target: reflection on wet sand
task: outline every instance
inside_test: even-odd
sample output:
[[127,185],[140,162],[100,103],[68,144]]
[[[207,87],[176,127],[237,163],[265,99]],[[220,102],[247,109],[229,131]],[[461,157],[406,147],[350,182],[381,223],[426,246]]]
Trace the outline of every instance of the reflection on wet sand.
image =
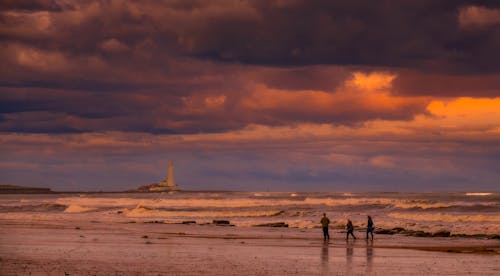
[[373,248],[373,240],[366,240],[366,270],[367,274],[371,274],[372,272],[372,266]]
[[328,242],[324,242],[321,251],[321,262],[322,268],[321,273],[323,275],[328,275],[330,274],[329,267],[329,244]]
[[346,243],[346,273],[347,275],[351,275],[352,273],[352,262],[354,247],[354,240],[352,243],[348,241]]

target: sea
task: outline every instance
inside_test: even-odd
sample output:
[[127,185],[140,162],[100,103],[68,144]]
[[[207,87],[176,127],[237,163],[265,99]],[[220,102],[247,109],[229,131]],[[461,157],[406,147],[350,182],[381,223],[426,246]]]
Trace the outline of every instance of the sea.
[[410,230],[430,232],[448,231],[453,234],[476,235],[500,235],[500,193],[344,193],[322,192],[216,192],[176,191],[160,193],[102,193],[6,194],[0,195],[0,219],[24,222],[34,221],[86,221],[112,223],[143,223],[147,222],[166,223],[181,223],[194,220],[197,224],[209,224],[216,220],[226,220],[236,227],[250,227],[262,224],[282,222],[291,227],[307,229],[319,227],[322,214],[326,213],[332,222],[332,228],[343,228],[348,218],[352,220],[355,226],[361,228],[366,227],[367,214],[373,218],[376,228],[390,229],[398,227]]

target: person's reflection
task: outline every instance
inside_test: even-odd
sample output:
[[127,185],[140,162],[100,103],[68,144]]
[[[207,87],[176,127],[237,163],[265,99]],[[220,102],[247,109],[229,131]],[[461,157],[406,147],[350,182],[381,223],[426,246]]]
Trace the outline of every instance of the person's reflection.
[[373,248],[373,241],[367,240],[366,241],[366,270],[367,274],[371,274],[372,270],[372,266]]
[[329,244],[328,242],[324,242],[321,251],[321,255],[322,273],[320,274],[324,275],[328,275],[330,274],[329,269]]
[[347,275],[351,275],[352,273],[352,262],[354,246],[354,240],[352,243],[348,241],[346,243],[346,269]]

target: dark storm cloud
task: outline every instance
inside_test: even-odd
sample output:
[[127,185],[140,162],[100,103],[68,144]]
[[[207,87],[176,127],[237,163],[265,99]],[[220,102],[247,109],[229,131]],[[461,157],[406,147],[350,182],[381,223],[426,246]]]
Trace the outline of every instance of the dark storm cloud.
[[[125,91],[81,90],[54,89],[27,87],[3,87],[0,96],[0,113],[5,113],[4,122],[0,122],[0,130],[22,132],[50,132],[50,123],[54,125],[55,132],[59,133],[63,129],[82,132],[115,130],[141,132],[164,133],[182,133],[221,132],[233,129],[238,129],[250,124],[281,125],[305,122],[353,124],[373,119],[411,119],[415,114],[424,113],[428,99],[392,97],[388,93],[371,91],[345,84],[329,92],[309,90],[287,90],[272,88],[260,83],[254,84],[243,81],[228,87],[223,78],[219,82],[211,83],[212,87],[192,93],[169,93],[170,86],[166,85],[152,90]],[[260,69],[250,75],[256,76],[260,75]],[[276,75],[284,74],[282,70]]]
[[5,88],[40,88],[55,89],[74,90],[99,91],[103,92],[110,91],[135,91],[145,89],[158,88],[160,85],[151,83],[145,84],[140,84],[124,82],[109,82],[90,80],[84,80],[81,79],[77,80],[73,80],[69,82],[59,81],[42,81],[44,80],[34,81],[12,82],[6,81],[0,82],[0,87]]
[[[19,132],[48,133],[105,131],[113,130],[158,133],[172,133],[167,127],[153,125],[159,108],[169,103],[173,106],[175,102],[171,96],[161,97],[164,102],[159,102],[157,97],[145,96],[140,93],[109,93],[85,91],[69,91],[53,89],[15,88],[4,89],[0,96],[0,113],[3,113],[3,122],[0,122],[0,130],[7,132]],[[165,112],[161,115],[169,116],[169,112]]]
[[[483,8],[478,11],[489,16],[487,21],[477,19],[475,10],[463,10],[468,4],[464,1],[167,1],[116,1],[56,1],[6,1],[0,11],[0,113],[4,114],[0,123],[0,132],[51,132],[51,122],[55,132],[85,132],[115,130],[160,133],[183,133],[220,132],[241,128],[250,124],[283,125],[307,122],[353,125],[376,119],[395,120],[411,120],[415,115],[425,113],[429,100],[419,96],[498,96],[500,89],[495,73],[499,71],[499,27],[494,18],[499,5],[494,2],[474,2]],[[395,73],[394,88],[388,86],[382,94],[362,93],[345,85],[358,70],[367,74],[376,71]],[[396,93],[407,98],[393,98]]]
[[263,83],[268,87],[286,90],[310,90],[333,91],[347,79],[349,78],[352,72],[349,69],[338,66],[301,66],[303,67],[279,68],[268,68],[262,67],[254,72],[250,72],[248,78],[256,80]]
[[0,182],[46,186],[62,190],[122,190],[161,179],[168,159],[175,160],[181,187],[197,189],[267,189],[271,182],[273,189],[373,189],[377,190],[463,188],[498,190],[500,78],[500,1],[422,0],[381,1],[359,0],[342,1],[276,0],[236,1],[177,0],[113,0],[91,1],[69,0],[28,1],[0,1]]
[[320,64],[336,64],[407,67],[446,72],[459,72],[466,73],[499,71],[499,56],[495,49],[499,47],[499,27],[492,27],[479,33],[463,33],[459,28],[458,15],[459,9],[467,3],[462,1],[273,1],[256,1],[249,4],[257,16],[235,19],[225,15],[206,19],[187,31],[184,40],[190,41],[189,47],[184,48],[184,53],[225,61],[236,61],[254,64],[289,65]]
[[[0,96],[0,113],[10,113],[40,111],[48,111],[56,113],[62,113],[89,118],[105,118],[136,111],[142,107],[140,103],[128,97],[122,97],[98,93],[78,92],[67,93],[57,90],[25,89],[4,89],[4,93]],[[131,108],[135,106],[134,110],[127,112],[127,108]]]
[[61,5],[60,1],[52,0],[3,0],[0,4],[0,11],[5,10],[9,10],[32,11],[49,11],[53,12],[62,11],[68,5]]
[[[499,25],[476,31],[465,31],[460,28],[459,15],[461,8],[471,3],[456,0],[440,1],[313,1],[297,0],[293,1],[217,1],[213,2],[197,1],[146,1],[134,2],[118,1],[78,2],[78,10],[54,16],[51,27],[52,31],[42,35],[26,36],[26,30],[17,24],[17,20],[11,19],[10,30],[2,30],[2,36],[11,40],[28,41],[37,46],[80,54],[102,52],[105,40],[114,39],[122,44],[122,48],[135,47],[147,41],[158,46],[159,54],[184,55],[221,61],[231,61],[252,64],[287,66],[321,64],[360,65],[418,68],[424,70],[459,73],[498,72],[500,55],[495,50],[500,47]],[[493,1],[476,1],[475,5],[493,9],[500,6]],[[5,15],[4,24],[9,25],[9,16]]]
[[395,90],[398,94],[409,95],[422,95],[444,97],[457,97],[461,96],[470,97],[498,97],[500,94],[500,74],[472,75],[455,75],[433,74],[415,71],[402,70],[398,72],[398,76],[394,81]]

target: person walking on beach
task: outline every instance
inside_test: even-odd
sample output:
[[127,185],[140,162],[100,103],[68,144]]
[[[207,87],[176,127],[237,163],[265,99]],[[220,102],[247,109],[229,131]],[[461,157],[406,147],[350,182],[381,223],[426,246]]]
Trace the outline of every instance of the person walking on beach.
[[326,213],[323,213],[323,216],[320,222],[321,223],[323,232],[324,240],[325,241],[329,240],[329,229],[328,231],[330,221],[328,217],[327,218]]
[[374,224],[372,219],[370,215],[367,216],[368,219],[367,224],[366,235],[366,239],[367,241],[370,233],[371,235],[371,240],[373,240],[374,232]]
[[349,238],[349,235],[350,233],[355,240],[356,238],[353,232],[354,231],[354,227],[351,220],[349,219],[347,219],[346,230],[347,228],[346,240],[350,239]]

